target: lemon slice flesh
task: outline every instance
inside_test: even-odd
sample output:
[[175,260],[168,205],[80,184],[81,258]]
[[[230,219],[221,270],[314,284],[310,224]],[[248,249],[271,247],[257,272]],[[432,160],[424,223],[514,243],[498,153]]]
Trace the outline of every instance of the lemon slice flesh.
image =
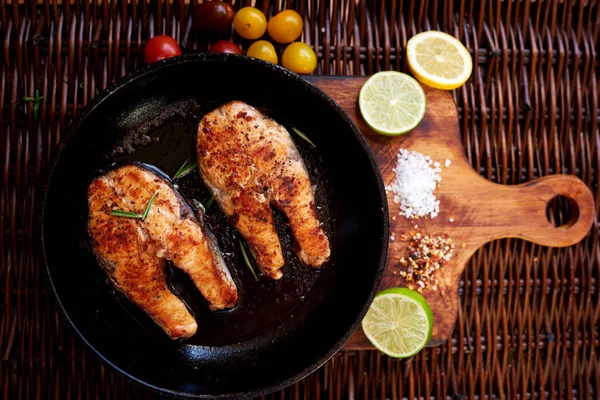
[[472,70],[472,59],[468,51],[460,41],[452,36],[438,31],[427,31],[414,36],[408,41],[406,50],[409,69],[418,81],[432,87],[447,90],[455,89],[463,85],[470,77]]

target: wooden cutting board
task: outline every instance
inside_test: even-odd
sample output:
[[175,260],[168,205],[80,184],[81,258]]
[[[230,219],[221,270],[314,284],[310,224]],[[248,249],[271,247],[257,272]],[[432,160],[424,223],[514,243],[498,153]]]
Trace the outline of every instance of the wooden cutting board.
[[[449,92],[434,89],[424,86],[427,102],[426,114],[418,127],[408,134],[391,138],[376,134],[365,124],[358,109],[357,97],[366,77],[314,77],[307,78],[329,94],[355,122],[369,143],[376,158],[385,184],[392,182],[395,177],[393,170],[399,148],[404,148],[422,153],[441,163],[441,181],[434,194],[440,202],[440,214],[434,219],[409,220],[399,214],[399,205],[393,202],[393,193],[388,193],[390,232],[397,239],[390,242],[387,265],[380,289],[405,285],[399,273],[402,269],[394,257],[403,255],[409,243],[398,240],[404,234],[408,234],[415,224],[431,235],[447,234],[455,245],[453,256],[436,274],[440,284],[437,292],[428,287],[422,293],[430,305],[434,315],[433,336],[428,346],[436,346],[446,341],[452,334],[458,310],[458,287],[460,275],[470,257],[484,244],[496,239],[510,237],[524,239],[544,246],[559,247],[574,245],[590,231],[594,217],[594,199],[588,187],[579,179],[570,175],[549,176],[516,186],[498,185],[483,178],[468,164],[461,142],[457,109]],[[572,217],[565,226],[556,227],[547,219],[546,212],[549,201],[559,195],[567,197],[574,210]],[[374,348],[359,329],[346,345],[344,349],[361,350]],[[447,158],[452,164],[446,169],[443,164]]]

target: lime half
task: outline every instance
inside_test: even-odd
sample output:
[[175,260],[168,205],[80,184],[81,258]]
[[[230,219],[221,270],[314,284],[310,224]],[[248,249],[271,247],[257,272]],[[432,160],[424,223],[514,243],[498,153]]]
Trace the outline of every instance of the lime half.
[[418,293],[406,288],[392,288],[381,291],[377,294],[370,308],[362,322],[363,331],[373,345],[388,356],[402,358],[413,356],[426,346],[431,337],[433,325],[433,314],[425,299]]
[[383,135],[394,136],[406,133],[415,128],[423,118],[426,107],[426,100],[424,92],[420,84],[412,77],[403,73],[392,71],[387,71],[373,74],[362,87],[359,94],[359,106],[362,116],[371,129]]

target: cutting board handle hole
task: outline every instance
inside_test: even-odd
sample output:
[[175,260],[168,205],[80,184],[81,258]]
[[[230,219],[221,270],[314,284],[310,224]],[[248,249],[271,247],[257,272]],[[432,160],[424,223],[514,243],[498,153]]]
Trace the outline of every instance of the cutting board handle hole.
[[561,195],[556,195],[547,203],[546,216],[549,222],[556,228],[568,228],[574,225],[578,220],[580,213],[579,207],[576,201],[569,196]]

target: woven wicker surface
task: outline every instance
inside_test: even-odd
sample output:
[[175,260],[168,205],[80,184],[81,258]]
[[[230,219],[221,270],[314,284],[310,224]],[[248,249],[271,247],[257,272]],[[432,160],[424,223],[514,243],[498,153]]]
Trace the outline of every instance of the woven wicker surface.
[[[103,366],[58,317],[45,284],[40,258],[33,252],[34,208],[41,177],[54,148],[72,118],[102,87],[143,64],[142,50],[147,38],[164,31],[185,43],[192,10],[187,1],[137,1],[49,2],[0,0],[0,35],[2,42],[0,81],[1,170],[0,201],[0,399],[152,398],[156,397]],[[468,46],[475,62],[472,80],[454,93],[461,120],[463,142],[470,162],[483,176],[495,182],[515,184],[553,173],[576,174],[590,186],[598,203],[600,168],[600,74],[599,47],[600,5],[595,1],[470,1],[452,0],[427,2],[393,1],[258,1],[258,7],[271,14],[282,8],[294,8],[307,18],[303,40],[318,48],[318,74],[365,75],[384,69],[407,70],[403,49],[408,38],[421,30],[438,29],[454,34]],[[476,252],[461,279],[459,315],[452,339],[438,348],[427,349],[409,361],[394,360],[375,352],[340,352],[316,373],[269,399],[357,398],[366,399],[432,398],[596,398],[600,397],[599,333],[600,307],[598,284],[600,265],[599,225],[597,218],[593,229],[579,245],[562,249],[543,248],[516,240],[495,241]],[[32,104],[21,99],[33,95],[37,89],[44,97],[36,122]],[[549,216],[559,223],[567,218],[565,205],[559,202]],[[251,2],[235,2],[236,9]]]

